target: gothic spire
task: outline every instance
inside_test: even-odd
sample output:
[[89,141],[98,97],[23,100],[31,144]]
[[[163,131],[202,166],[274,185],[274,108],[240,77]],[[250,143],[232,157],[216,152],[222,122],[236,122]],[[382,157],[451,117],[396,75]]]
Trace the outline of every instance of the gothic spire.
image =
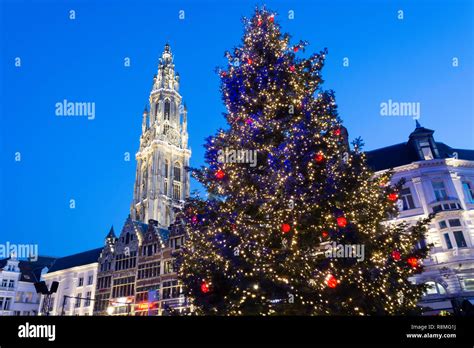
[[116,238],[116,236],[116,234],[115,236],[113,225],[112,225],[109,232],[106,237],[106,239],[113,238],[111,239]]

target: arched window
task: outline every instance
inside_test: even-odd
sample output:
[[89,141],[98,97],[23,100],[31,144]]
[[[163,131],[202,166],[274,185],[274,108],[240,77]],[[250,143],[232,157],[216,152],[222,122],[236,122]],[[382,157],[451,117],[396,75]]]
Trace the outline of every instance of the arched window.
[[174,167],[174,173],[173,177],[175,181],[181,181],[181,166],[179,162],[175,162]]
[[163,134],[166,134],[170,127],[168,123],[165,123],[163,127]]
[[169,122],[170,118],[170,101],[168,100],[166,100],[164,104],[164,120],[168,120]]

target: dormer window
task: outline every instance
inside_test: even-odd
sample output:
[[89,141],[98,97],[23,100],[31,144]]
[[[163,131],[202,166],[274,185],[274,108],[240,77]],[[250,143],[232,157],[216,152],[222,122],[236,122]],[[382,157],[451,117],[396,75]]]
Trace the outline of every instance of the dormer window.
[[419,144],[420,150],[424,160],[431,160],[434,158],[430,144],[427,140],[423,140],[419,142]]

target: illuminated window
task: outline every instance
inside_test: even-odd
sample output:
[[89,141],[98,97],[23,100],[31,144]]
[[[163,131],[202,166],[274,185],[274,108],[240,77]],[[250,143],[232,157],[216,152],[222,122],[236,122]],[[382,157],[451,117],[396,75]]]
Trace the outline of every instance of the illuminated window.
[[442,295],[446,294],[446,291],[444,287],[440,284],[433,281],[429,281],[424,284],[428,285],[428,289],[426,290],[425,295],[434,295],[438,294]]
[[173,186],[173,199],[176,200],[180,200],[181,198],[181,185],[178,183],[174,183]]
[[474,278],[467,278],[469,279],[464,279],[464,290],[467,291],[474,291]]

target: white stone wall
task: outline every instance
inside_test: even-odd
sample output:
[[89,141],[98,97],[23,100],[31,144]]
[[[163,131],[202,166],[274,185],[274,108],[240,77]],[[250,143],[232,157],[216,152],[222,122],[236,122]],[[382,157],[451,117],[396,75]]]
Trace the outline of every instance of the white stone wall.
[[[97,278],[98,262],[45,274],[42,278],[46,283],[49,289],[53,281],[59,281],[59,286],[57,292],[51,296],[54,298],[51,310],[49,315],[92,315],[94,306],[94,302],[91,300],[88,306],[85,305],[88,292],[90,292],[90,298],[94,300]],[[84,299],[78,300],[71,298],[67,298],[63,310],[64,296],[75,297],[80,297]],[[81,303],[77,308],[76,305],[77,302]],[[41,306],[44,299],[42,295]],[[82,277],[82,285],[79,284]],[[90,282],[88,277],[92,277]]]
[[[392,184],[396,183],[402,178],[406,179],[405,187],[410,188],[416,208],[402,211],[396,221],[404,220],[413,223],[420,219],[428,216],[433,210],[433,206],[441,204],[459,204],[459,208],[440,211],[431,222],[427,236],[427,242],[434,244],[428,259],[424,260],[425,272],[415,278],[416,283],[435,282],[442,286],[441,291],[425,296],[420,304],[429,306],[435,309],[449,309],[451,305],[450,299],[457,297],[474,296],[474,276],[474,203],[465,193],[461,183],[468,182],[474,189],[474,161],[451,159],[437,159],[418,162],[395,168]],[[432,181],[443,181],[448,199],[437,202],[435,195]],[[453,231],[462,231],[467,247],[459,247],[453,235]],[[460,220],[461,226],[450,227],[449,220]],[[449,234],[452,247],[450,249],[444,237],[445,232]],[[443,221],[447,224],[447,228],[442,228],[439,223]]]
[[[7,263],[3,271],[0,272],[0,316],[15,315],[37,315],[39,306],[39,295],[37,295],[33,282],[22,281],[20,270],[18,267],[19,261],[11,259],[7,261]],[[6,305],[6,300],[8,297],[8,305]]]

